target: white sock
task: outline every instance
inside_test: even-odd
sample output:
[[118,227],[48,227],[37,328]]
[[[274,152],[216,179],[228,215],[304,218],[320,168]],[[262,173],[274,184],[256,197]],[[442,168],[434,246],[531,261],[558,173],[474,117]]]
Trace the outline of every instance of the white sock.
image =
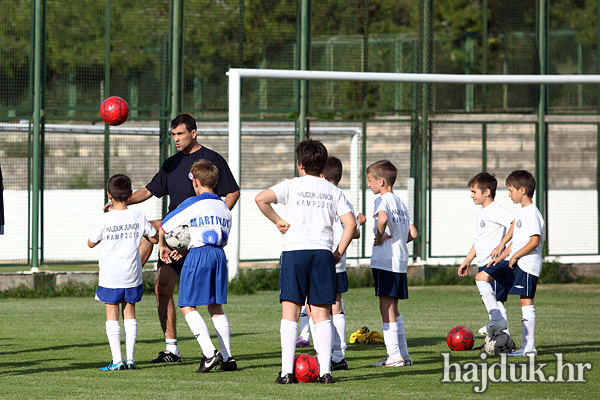
[[314,330],[313,341],[315,349],[320,349],[317,353],[317,358],[319,362],[320,372],[320,377],[331,372],[330,366],[332,350],[332,343],[333,329],[331,320],[326,320],[314,325]]
[[282,369],[281,376],[284,376],[289,373],[293,373],[294,369],[295,347],[298,326],[297,321],[291,321],[282,319],[280,323],[280,335],[282,354]]
[[396,320],[398,327],[398,342],[400,353],[403,359],[407,357],[409,355],[406,338],[404,322],[402,316],[397,316]]
[[392,323],[383,323],[383,335],[386,348],[388,356],[394,360],[399,360],[401,357],[398,340],[398,325],[397,321]]
[[301,312],[300,323],[300,332],[299,336],[304,340],[309,341],[310,339],[309,317],[306,311],[306,306],[305,304],[302,308]]
[[346,319],[344,314],[338,314],[332,316],[332,320],[334,331],[333,330],[332,347],[332,361],[339,362],[345,358],[345,349],[347,348],[345,340]]
[[177,339],[165,339],[166,345],[166,350],[173,354],[178,355],[179,355],[177,341]]
[[522,333],[523,345],[525,352],[533,351],[535,348],[535,332],[536,322],[535,305],[522,307]]
[[223,314],[212,318],[213,324],[216,330],[221,352],[223,359],[223,361],[227,361],[231,355],[230,332],[230,326],[227,318],[225,314]]
[[501,313],[503,318],[507,321],[507,328],[503,330],[503,331],[509,335],[510,335],[508,325],[508,321],[507,312],[503,302],[497,301],[497,306]]
[[497,304],[495,292],[490,282],[484,281],[475,281],[478,288],[483,302],[490,316],[491,320],[498,321],[502,319],[502,314],[501,314]]
[[[313,346],[315,346],[315,327],[314,322],[312,318],[309,318],[308,322],[310,335],[309,334],[309,338],[311,334],[313,338]],[[315,349],[316,351],[316,346]]]
[[127,362],[133,362],[137,336],[137,323],[136,319],[124,319],[124,332],[125,340],[126,358],[125,358]]
[[108,340],[112,355],[112,360],[113,364],[118,364],[116,363],[122,362],[121,345],[120,340],[120,326],[118,320],[110,320],[106,322],[106,332]]
[[216,349],[211,341],[207,326],[205,322],[201,316],[198,311],[190,311],[185,317],[189,327],[196,338],[200,346],[204,356],[208,358],[212,358]]

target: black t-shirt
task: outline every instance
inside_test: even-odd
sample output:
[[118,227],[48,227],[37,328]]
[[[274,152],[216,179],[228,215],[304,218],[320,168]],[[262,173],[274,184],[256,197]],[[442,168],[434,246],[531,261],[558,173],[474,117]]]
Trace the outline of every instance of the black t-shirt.
[[176,208],[182,202],[188,198],[196,195],[193,188],[190,168],[194,162],[203,159],[212,162],[219,169],[219,174],[217,185],[214,189],[215,193],[222,197],[240,189],[234,178],[225,159],[216,152],[203,146],[198,150],[190,154],[186,154],[181,151],[170,157],[164,162],[161,168],[146,187],[153,195],[159,198],[165,195],[169,195],[170,199],[169,212]]

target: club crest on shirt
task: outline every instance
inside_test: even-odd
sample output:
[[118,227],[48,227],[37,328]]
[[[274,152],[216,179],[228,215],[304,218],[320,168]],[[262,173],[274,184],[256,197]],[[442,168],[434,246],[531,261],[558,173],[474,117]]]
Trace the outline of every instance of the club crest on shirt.
[[191,180],[193,180],[193,176],[191,172],[188,173],[188,178]]
[[516,222],[516,225],[519,229],[522,225],[522,222],[523,221],[519,220]]
[[480,223],[480,227],[484,228],[485,226],[485,222],[483,219]]

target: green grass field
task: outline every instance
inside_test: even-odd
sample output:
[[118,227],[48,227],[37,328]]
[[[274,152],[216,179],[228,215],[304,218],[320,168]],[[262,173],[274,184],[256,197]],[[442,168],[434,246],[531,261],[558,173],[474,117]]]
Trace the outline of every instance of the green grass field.
[[[231,296],[225,309],[231,325],[233,352],[240,368],[238,372],[195,374],[201,357],[199,347],[182,317],[178,314],[179,346],[183,356],[183,363],[159,366],[149,363],[164,346],[153,297],[146,295],[137,308],[138,330],[136,361],[142,369],[135,371],[102,372],[97,370],[109,362],[110,352],[105,333],[103,304],[90,298],[0,299],[1,326],[0,343],[0,399],[239,399],[325,398],[346,399],[396,399],[496,398],[503,399],[600,399],[600,380],[598,369],[600,342],[598,332],[600,285],[572,285],[541,285],[536,295],[538,361],[549,362],[546,372],[552,373],[555,367],[553,352],[564,352],[566,361],[594,363],[594,369],[586,372],[587,383],[515,383],[492,383],[485,394],[474,394],[473,383],[442,384],[442,352],[449,351],[445,340],[447,332],[456,325],[466,325],[476,332],[486,321],[487,317],[475,286],[435,286],[409,288],[410,299],[400,303],[414,366],[401,368],[374,368],[369,365],[385,355],[384,345],[350,345],[345,355],[351,370],[334,372],[336,385],[307,384],[276,385],[274,381],[280,368],[279,320],[280,308],[277,292],[260,292],[247,296]],[[353,289],[344,296],[347,313],[347,335],[365,325],[374,330],[381,331],[378,303],[372,288]],[[510,296],[507,306],[510,328],[517,345],[521,344],[520,308],[517,296]],[[452,361],[480,363],[479,351],[452,352]],[[208,324],[214,343],[218,343],[205,308],[200,311]],[[484,338],[476,336],[476,347]],[[314,349],[302,349],[314,355]]]

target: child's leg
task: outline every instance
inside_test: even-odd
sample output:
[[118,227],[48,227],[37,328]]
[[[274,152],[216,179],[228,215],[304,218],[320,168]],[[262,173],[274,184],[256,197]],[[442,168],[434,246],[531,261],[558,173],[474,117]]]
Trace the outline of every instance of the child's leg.
[[347,348],[345,340],[345,336],[346,322],[342,307],[342,294],[337,292],[336,303],[332,307],[332,322],[334,327],[332,345],[333,352],[331,361],[338,362],[345,358],[345,349]]
[[230,332],[230,326],[227,317],[223,311],[222,305],[218,304],[212,304],[208,306],[208,311],[211,316],[217,335],[219,341],[220,349],[223,359],[223,361],[227,361],[231,355]]
[[388,356],[394,360],[399,360],[401,356],[399,345],[399,335],[396,311],[397,309],[397,299],[389,296],[379,296],[380,304],[380,311],[383,323],[383,332],[382,330]]
[[122,362],[121,346],[120,339],[119,310],[119,305],[106,303],[106,332],[112,355],[112,360],[113,364],[117,364]]
[[398,328],[398,343],[401,356],[404,359],[409,357],[409,353],[406,338],[404,322],[402,317],[399,312],[397,305],[398,303],[398,299],[395,299],[395,307],[396,321]]
[[196,307],[181,307],[182,312],[192,332],[196,338],[200,346],[204,356],[209,358],[213,357],[214,353],[216,349],[212,343],[206,323],[196,309]]
[[510,335],[508,325],[508,321],[507,312],[503,302],[499,301],[497,301],[497,305],[503,318],[507,321],[507,328],[503,331]]
[[478,288],[483,302],[489,314],[492,321],[499,321],[503,318],[497,304],[496,295],[491,283],[495,280],[483,270],[476,275],[476,284]]
[[534,298],[522,296],[520,300],[522,309],[522,334],[523,346],[524,352],[531,352],[535,350],[535,339],[536,317],[534,302]]
[[317,358],[319,362],[320,370],[320,376],[331,373],[332,338],[333,334],[330,312],[331,305],[309,305],[310,310],[314,323],[315,334],[314,334],[313,339],[314,347],[317,352]]
[[134,355],[137,336],[137,322],[135,316],[135,303],[123,302],[122,310],[124,325],[125,340],[126,358],[125,358],[127,363],[134,362]]
[[301,304],[289,301],[282,301],[282,317],[280,325],[280,337],[282,353],[282,368],[281,375],[282,377],[293,372],[295,352],[295,344],[297,336],[298,324],[297,322],[301,311]]
[[309,317],[307,313],[307,309],[306,304],[302,306],[300,317],[300,331],[299,338],[300,338],[305,341],[309,342],[310,340],[310,336],[311,334],[309,326]]

